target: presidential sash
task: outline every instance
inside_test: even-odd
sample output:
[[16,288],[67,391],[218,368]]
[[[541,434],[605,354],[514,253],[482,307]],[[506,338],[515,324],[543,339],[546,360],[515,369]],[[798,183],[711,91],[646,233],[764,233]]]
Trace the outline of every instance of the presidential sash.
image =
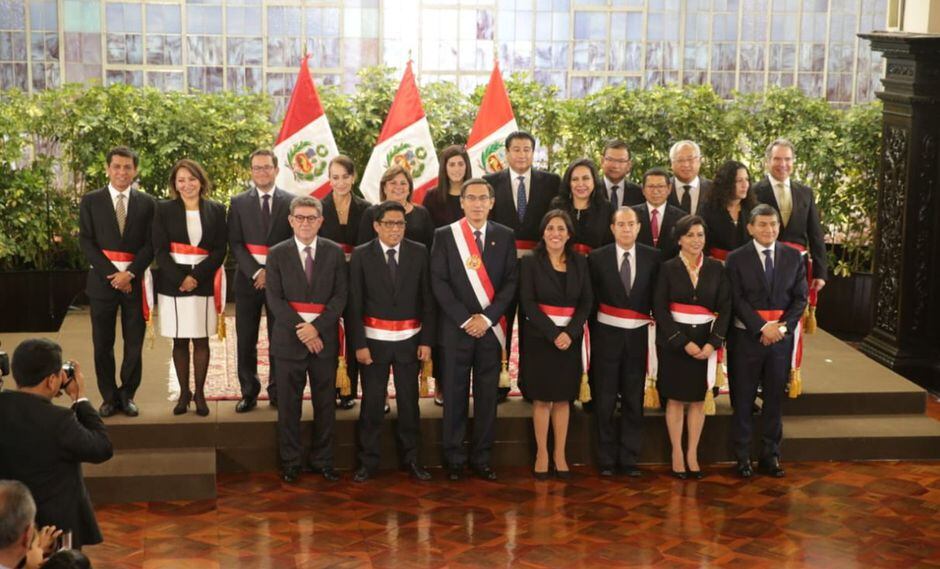
[[[470,285],[482,309],[486,309],[492,302],[495,297],[495,290],[482,259],[481,253],[478,249],[469,224],[465,217],[450,226],[457,248],[459,257],[463,262]],[[501,315],[498,322],[491,327],[503,350],[507,350],[507,335],[508,327],[505,316]]]

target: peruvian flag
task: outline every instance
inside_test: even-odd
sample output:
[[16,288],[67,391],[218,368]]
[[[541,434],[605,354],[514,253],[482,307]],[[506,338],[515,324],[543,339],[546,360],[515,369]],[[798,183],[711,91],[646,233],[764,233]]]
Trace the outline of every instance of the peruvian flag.
[[411,199],[413,203],[421,203],[426,192],[437,184],[439,166],[427,119],[422,104],[411,65],[409,61],[394,99],[370,159],[365,169],[360,186],[360,190],[365,198],[374,203],[380,202],[379,183],[382,175],[391,166],[398,164],[409,170],[414,180],[414,189]]
[[467,150],[471,163],[474,178],[497,172],[507,167],[505,152],[505,139],[511,133],[518,130],[509,98],[499,69],[498,62],[494,62],[494,66],[476,118],[467,142]]
[[276,183],[278,187],[299,195],[312,195],[322,199],[329,191],[328,162],[339,153],[334,138],[309,71],[307,54],[303,59],[274,150],[280,167]]

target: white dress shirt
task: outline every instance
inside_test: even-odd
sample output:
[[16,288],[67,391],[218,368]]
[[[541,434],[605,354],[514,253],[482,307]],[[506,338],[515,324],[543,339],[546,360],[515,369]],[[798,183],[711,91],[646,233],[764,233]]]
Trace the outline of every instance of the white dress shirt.
[[763,246],[756,240],[752,240],[752,242],[757,251],[758,257],[763,267],[766,257],[764,251],[769,248],[771,253],[770,252],[770,257],[774,265],[776,271],[775,250],[775,242],[768,247]]
[[126,212],[129,204],[130,186],[123,191],[119,191],[110,184],[109,183],[108,187],[112,202],[113,207],[116,209],[118,195],[123,195],[125,199],[124,202]]
[[516,172],[510,168],[509,172],[511,179],[512,196],[516,210],[518,212],[518,200],[519,176],[523,176],[525,181],[525,192],[527,205],[530,201],[531,191],[531,184],[532,172],[531,168],[524,173],[520,173]]
[[257,192],[258,194],[259,208],[263,209],[264,201],[263,197],[266,195],[270,196],[268,201],[269,205],[273,213],[273,200],[275,187],[272,186],[272,188],[266,192],[264,192],[260,189],[256,187]]
[[615,244],[617,256],[617,262],[618,272],[622,270],[623,258],[624,253],[629,253],[629,258],[628,260],[630,264],[631,274],[631,289],[636,279],[636,247],[635,243],[630,249],[623,249],[619,244]]
[[[302,268],[306,260],[306,254],[305,249],[308,245],[303,244],[295,235],[294,239],[298,252],[301,262]],[[317,240],[317,237],[314,237],[313,241],[309,245],[311,249],[310,255],[315,262],[315,256]]]
[[401,243],[393,247],[389,247],[383,242],[379,238],[379,242],[382,249],[383,254],[387,262],[388,254],[388,250],[395,250],[395,255],[396,261],[400,262],[400,247]]
[[615,184],[618,188],[618,195],[619,203],[612,204],[619,208],[623,203],[625,186],[627,181],[625,177],[618,182],[614,182],[605,176],[604,177],[604,181],[607,193],[608,200],[610,201],[612,197],[612,188]]
[[681,203],[683,193],[686,191],[684,187],[686,185],[690,186],[690,202],[691,208],[690,213],[694,214],[697,210],[700,196],[700,177],[697,176],[689,182],[683,182],[677,178],[674,178],[674,184],[676,196],[679,203]]

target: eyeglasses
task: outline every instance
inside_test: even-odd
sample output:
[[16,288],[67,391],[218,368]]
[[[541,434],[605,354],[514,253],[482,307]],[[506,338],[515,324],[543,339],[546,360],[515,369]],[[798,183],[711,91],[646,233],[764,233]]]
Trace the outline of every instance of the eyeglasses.
[[491,198],[488,194],[484,195],[465,195],[460,198],[463,200],[472,203],[477,202],[484,203],[488,202]]
[[271,165],[264,165],[262,166],[251,166],[251,171],[256,172],[266,172],[271,171],[275,169],[275,166]]
[[617,159],[606,156],[603,157],[604,161],[605,161],[617,164],[627,164],[631,162],[631,158],[621,159]]
[[395,229],[404,228],[406,225],[406,221],[379,221],[378,223],[382,226],[387,229]]
[[669,188],[670,187],[666,184],[646,184],[645,187],[650,189],[657,190],[661,190]]
[[298,215],[291,215],[298,223],[298,224],[302,224],[306,222],[312,224],[321,219],[321,215],[312,215],[308,216]]

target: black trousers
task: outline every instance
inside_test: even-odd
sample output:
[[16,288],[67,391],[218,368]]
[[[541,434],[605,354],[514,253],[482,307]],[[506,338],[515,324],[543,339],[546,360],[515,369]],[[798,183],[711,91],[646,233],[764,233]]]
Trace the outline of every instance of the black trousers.
[[[257,348],[262,307],[265,307],[269,343],[274,328],[275,320],[273,312],[266,308],[264,290],[254,291],[235,295],[236,316],[237,354],[237,369],[242,397],[246,399],[256,399],[260,393],[261,385],[257,370],[258,352]],[[269,356],[269,373],[267,389],[269,398],[273,401],[277,401],[276,383],[275,358]]]
[[[646,349],[631,353],[626,349],[622,349],[619,354],[606,354],[599,350],[593,352],[592,367],[594,374],[594,387],[592,391],[593,406],[598,437],[598,467],[603,468],[637,466],[642,446],[643,424],[643,405],[646,370]],[[618,394],[621,399],[621,416],[617,418],[616,411]]]
[[498,385],[501,361],[501,346],[494,333],[490,331],[480,339],[469,342],[463,341],[457,346],[442,346],[445,383],[443,417],[443,451],[446,464],[451,467],[464,467],[468,460],[468,452],[464,445],[468,415],[471,372],[473,376],[472,385],[474,404],[474,414],[471,464],[475,466],[489,465],[495,433]]
[[779,449],[782,438],[782,405],[789,376],[793,338],[790,334],[782,341],[769,347],[761,345],[759,340],[745,331],[732,327],[728,339],[729,387],[733,403],[731,438],[732,449],[737,460],[749,460],[752,434],[752,412],[759,385],[762,390],[761,433],[762,445],[759,459],[779,458]]
[[380,458],[380,443],[385,401],[390,367],[393,371],[396,394],[395,402],[398,416],[395,428],[400,464],[417,463],[420,414],[418,402],[418,377],[420,366],[418,359],[407,362],[374,362],[370,365],[362,367],[362,380],[363,394],[358,422],[359,451],[358,456],[360,465],[372,472],[378,469]]
[[301,360],[276,358],[278,363],[276,380],[279,397],[278,404],[278,447],[282,468],[301,466],[303,449],[301,438],[302,396],[309,377],[314,414],[312,442],[308,460],[309,465],[315,468],[333,467],[333,438],[335,418],[335,405],[334,394],[336,375],[336,356],[318,357],[312,354]]
[[[90,307],[95,369],[98,387],[103,401],[118,404],[133,398],[141,382],[142,368],[141,355],[146,326],[142,312],[140,284],[135,284],[131,294],[120,294],[110,299],[90,298]],[[120,307],[123,344],[123,358],[120,371],[121,387],[116,384],[116,368],[114,352],[117,312]]]

